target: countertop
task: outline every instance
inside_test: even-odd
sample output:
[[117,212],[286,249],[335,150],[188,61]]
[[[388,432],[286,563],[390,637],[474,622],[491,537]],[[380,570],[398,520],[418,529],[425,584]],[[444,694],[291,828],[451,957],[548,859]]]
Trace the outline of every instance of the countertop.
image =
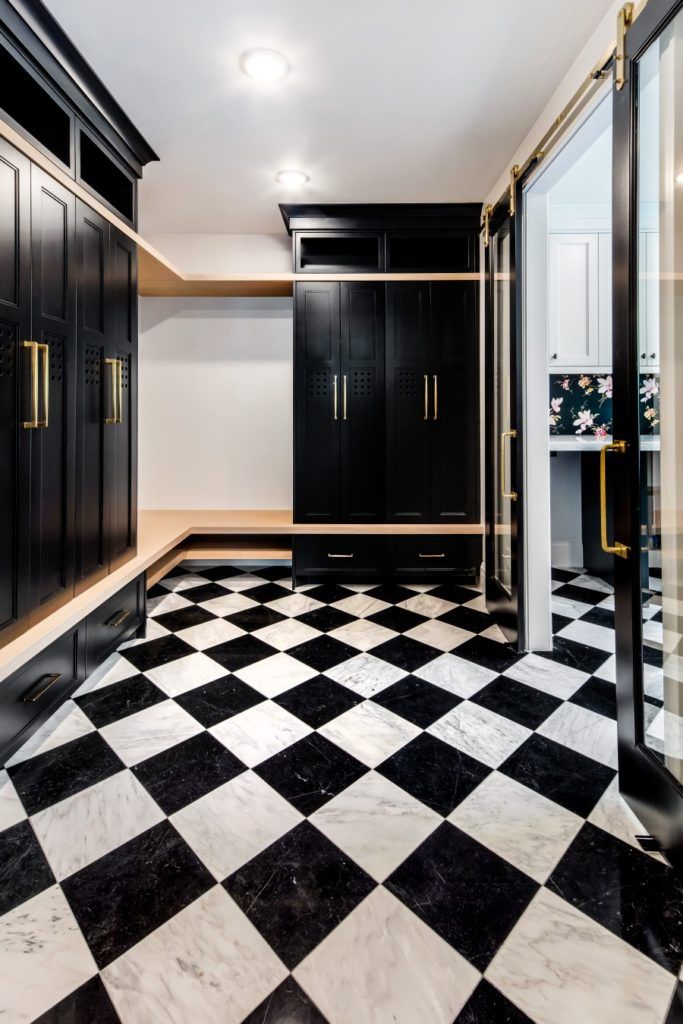
[[[549,435],[549,451],[554,452],[599,452],[602,447],[612,441],[612,437],[597,438],[593,436],[571,435]],[[660,451],[660,435],[642,435],[640,441],[641,451]]]

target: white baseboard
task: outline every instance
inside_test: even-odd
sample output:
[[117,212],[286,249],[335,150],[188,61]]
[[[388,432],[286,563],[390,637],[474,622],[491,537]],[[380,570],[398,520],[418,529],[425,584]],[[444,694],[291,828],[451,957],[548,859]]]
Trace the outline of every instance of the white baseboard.
[[558,568],[570,568],[581,567],[583,564],[583,548],[581,543],[568,541],[559,541],[557,542],[552,542],[551,549],[552,566]]

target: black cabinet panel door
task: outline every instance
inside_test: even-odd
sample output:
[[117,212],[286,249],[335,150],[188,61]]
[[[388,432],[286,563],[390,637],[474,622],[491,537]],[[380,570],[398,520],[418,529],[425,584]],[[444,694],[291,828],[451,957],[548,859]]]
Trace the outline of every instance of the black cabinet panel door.
[[382,520],[384,509],[384,284],[372,282],[341,283],[341,379],[340,402],[341,426],[341,484],[343,521],[371,522]]
[[478,472],[479,450],[477,348],[477,282],[441,282],[431,284],[431,345],[432,353],[430,383],[432,401],[430,418],[431,492],[431,516],[434,521],[461,522],[475,521],[478,509]]
[[336,522],[340,514],[340,422],[341,408],[340,327],[340,298],[339,283],[298,282],[295,287],[295,468],[294,516],[297,522]]
[[112,570],[135,554],[137,539],[137,254],[134,242],[111,226],[110,231],[110,278],[108,292],[108,330],[109,336],[108,357],[115,362],[108,364],[110,386],[116,372],[116,422],[108,433],[109,450],[108,483],[110,494],[110,569]]
[[24,359],[21,343],[30,337],[30,164],[25,158],[0,139],[0,636],[4,643],[27,626],[28,604],[28,542],[29,498],[28,483],[30,431],[21,425],[29,415],[22,390]]
[[38,359],[31,368],[32,380],[38,379],[37,427],[31,430],[31,621],[36,621],[73,596],[74,574],[74,515],[76,316],[75,198],[33,164],[31,169],[32,267],[32,340],[39,343]]
[[430,511],[429,474],[429,417],[431,413],[429,313],[429,283],[406,282],[386,284],[386,404],[386,460],[387,516],[390,521],[420,522],[428,520]]
[[88,585],[107,573],[109,568],[108,536],[109,532],[109,509],[105,456],[106,432],[113,429],[104,422],[112,415],[107,358],[107,288],[109,272],[109,227],[108,222],[78,200],[77,204],[78,300],[77,423],[75,542],[75,585],[77,593],[86,581]]

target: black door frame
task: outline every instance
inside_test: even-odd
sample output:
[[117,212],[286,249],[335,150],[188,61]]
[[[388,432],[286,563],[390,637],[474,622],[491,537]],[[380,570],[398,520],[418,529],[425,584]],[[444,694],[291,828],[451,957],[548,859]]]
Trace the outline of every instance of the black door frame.
[[[485,260],[485,381],[489,383],[485,390],[484,402],[485,438],[485,532],[486,600],[488,610],[507,638],[520,652],[526,649],[526,620],[524,594],[524,503],[523,301],[519,290],[522,282],[523,250],[522,214],[523,192],[523,178],[514,175],[511,179],[512,199],[509,191],[489,214],[489,236]],[[498,468],[495,463],[495,444],[499,428],[495,406],[495,396],[489,382],[493,381],[495,345],[494,328],[495,284],[492,263],[493,239],[503,227],[507,227],[510,237],[510,428],[516,431],[515,443],[508,447],[512,484],[517,498],[512,503],[511,531],[512,573],[511,595],[504,594],[493,575],[494,557],[494,489],[499,487]]]
[[651,0],[626,34],[626,81],[622,89],[613,91],[613,315],[614,437],[627,442],[627,455],[613,455],[614,483],[614,537],[631,548],[627,558],[615,557],[615,609],[619,766],[620,788],[623,796],[678,870],[683,868],[683,789],[644,744],[642,642],[642,601],[640,567],[641,527],[641,476],[638,377],[637,314],[638,231],[637,208],[637,60],[683,6],[683,0]]

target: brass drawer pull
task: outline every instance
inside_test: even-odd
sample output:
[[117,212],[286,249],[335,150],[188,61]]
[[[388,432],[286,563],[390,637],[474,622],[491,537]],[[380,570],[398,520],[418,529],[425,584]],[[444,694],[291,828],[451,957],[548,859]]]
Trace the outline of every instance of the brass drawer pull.
[[619,440],[605,445],[600,449],[600,521],[601,545],[603,552],[627,559],[631,550],[627,545],[615,540],[613,545],[608,545],[607,511],[606,455],[609,451],[625,454],[627,450],[627,442]]
[[39,700],[61,677],[61,673],[48,674],[40,678],[34,689],[28,692],[21,700],[26,703],[33,703]]
[[445,553],[419,553],[419,558],[426,559],[440,559],[446,557]]
[[327,556],[328,558],[345,559],[350,559],[354,557],[354,553],[328,553]]
[[132,609],[125,609],[119,612],[118,612],[109,620],[105,622],[105,626],[115,628],[123,624],[132,614]]

